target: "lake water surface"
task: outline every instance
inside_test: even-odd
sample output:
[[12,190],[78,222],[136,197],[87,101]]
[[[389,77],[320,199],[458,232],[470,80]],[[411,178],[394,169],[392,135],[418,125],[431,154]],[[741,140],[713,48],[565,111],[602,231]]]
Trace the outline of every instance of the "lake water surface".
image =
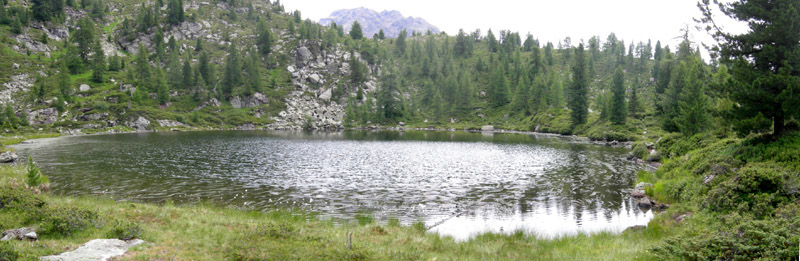
[[69,195],[106,194],[120,200],[159,202],[169,200],[180,203],[204,201],[259,210],[290,208],[316,212],[323,217],[349,219],[362,212],[379,219],[398,218],[405,224],[422,220],[433,231],[462,240],[481,232],[510,232],[520,230],[545,237],[603,231],[619,232],[630,226],[647,224],[653,214],[639,210],[630,195],[638,166],[624,159],[628,150],[575,142],[552,136],[418,131],[394,132],[349,131],[330,133],[251,131],[218,131],[214,132],[151,133],[81,136],[41,140],[15,146],[21,155],[31,154],[51,181],[54,193]]

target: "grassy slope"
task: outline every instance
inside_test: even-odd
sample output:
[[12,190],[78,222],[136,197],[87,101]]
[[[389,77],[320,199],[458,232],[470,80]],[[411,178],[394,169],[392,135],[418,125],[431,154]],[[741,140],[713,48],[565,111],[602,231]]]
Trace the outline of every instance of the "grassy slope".
[[[451,238],[425,233],[421,225],[401,226],[395,221],[376,223],[364,216],[352,222],[321,221],[310,214],[283,211],[261,212],[230,209],[200,204],[196,205],[176,206],[168,203],[162,205],[119,202],[99,197],[70,197],[42,195],[49,206],[74,207],[95,211],[100,217],[89,228],[66,237],[44,234],[39,242],[11,242],[12,246],[21,254],[35,256],[55,254],[74,248],[94,238],[105,238],[119,221],[138,223],[142,229],[141,238],[149,242],[127,253],[124,259],[168,259],[175,255],[177,260],[270,259],[346,259],[469,260],[520,259],[529,260],[638,259],[646,260],[656,258],[647,250],[660,242],[672,221],[658,217],[647,230],[628,231],[618,235],[607,233],[571,236],[552,240],[538,239],[518,233],[510,235],[484,234],[466,242],[456,242]],[[24,167],[15,165],[2,165],[0,169],[0,189],[8,190],[12,179],[23,180]],[[36,220],[22,225],[15,211],[0,208],[0,229],[29,225],[38,226]],[[352,233],[352,249],[347,249],[348,233]]]

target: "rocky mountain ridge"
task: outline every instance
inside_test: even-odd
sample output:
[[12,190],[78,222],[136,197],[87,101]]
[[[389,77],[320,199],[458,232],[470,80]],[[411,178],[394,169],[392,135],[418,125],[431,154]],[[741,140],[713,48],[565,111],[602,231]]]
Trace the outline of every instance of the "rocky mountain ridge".
[[345,31],[349,31],[354,21],[358,21],[361,25],[365,37],[371,37],[382,29],[387,37],[393,38],[398,36],[401,30],[406,29],[409,33],[414,31],[424,33],[429,30],[434,33],[439,33],[440,31],[437,27],[429,23],[425,19],[414,17],[405,17],[398,11],[393,10],[391,11],[386,10],[379,12],[367,8],[361,7],[360,8],[336,10],[329,17],[320,19],[319,23],[323,25],[329,25],[334,22],[344,27]]

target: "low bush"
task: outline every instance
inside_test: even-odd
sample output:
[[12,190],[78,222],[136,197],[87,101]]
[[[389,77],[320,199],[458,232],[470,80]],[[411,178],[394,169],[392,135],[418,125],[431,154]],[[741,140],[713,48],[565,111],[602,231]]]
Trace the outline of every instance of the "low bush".
[[110,238],[116,238],[122,240],[129,240],[137,238],[140,238],[142,231],[141,225],[132,222],[124,221],[117,220],[111,230],[106,234]]
[[98,214],[93,211],[88,210],[75,207],[56,207],[44,210],[40,215],[40,220],[39,228],[42,235],[57,235],[68,236],[75,232],[81,231],[88,228],[97,222]]
[[714,182],[704,202],[710,210],[723,213],[732,212],[749,213],[759,218],[770,214],[779,206],[792,202],[797,198],[799,187],[797,173],[789,171],[775,163],[769,162],[762,163],[752,163],[739,170],[728,178],[718,178],[719,182]]

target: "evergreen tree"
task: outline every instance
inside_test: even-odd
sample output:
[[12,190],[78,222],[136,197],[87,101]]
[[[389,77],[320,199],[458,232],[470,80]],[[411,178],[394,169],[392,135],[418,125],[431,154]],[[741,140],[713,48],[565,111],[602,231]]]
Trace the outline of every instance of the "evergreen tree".
[[182,85],[183,87],[188,89],[194,85],[193,72],[190,62],[190,58],[186,57],[184,60],[182,71],[183,75],[182,76]]
[[92,51],[92,45],[95,40],[94,24],[89,18],[85,17],[78,20],[78,29],[71,35],[72,41],[76,43],[78,47],[78,54],[84,62],[84,63],[88,64],[89,60],[89,55]]
[[498,50],[498,43],[496,38],[491,29],[489,29],[487,33],[487,37],[486,38],[488,42],[489,53],[490,52],[497,52]]
[[631,87],[631,93],[629,101],[629,115],[634,118],[639,118],[640,113],[643,112],[642,107],[642,106],[638,92],[640,87],[639,86],[639,80],[637,77],[634,81],[633,85]]
[[102,20],[105,14],[105,10],[106,8],[104,3],[103,0],[94,0],[92,4],[92,9],[90,15],[91,17],[95,19]]
[[507,104],[509,99],[509,82],[505,75],[503,67],[499,67],[493,74],[492,83],[489,87],[489,95],[493,106],[498,107],[502,106]]
[[246,95],[251,95],[257,92],[261,92],[261,75],[259,71],[259,66],[261,61],[257,53],[253,49],[250,52],[250,60],[247,64],[246,72],[247,72],[249,77],[247,83]]
[[[64,17],[64,0],[31,0],[31,13],[34,20],[41,21],[51,21],[60,19]],[[5,4],[0,4],[0,8],[3,9]],[[4,12],[6,11],[2,10]]]
[[532,106],[528,103],[532,98],[528,96],[531,94],[530,85],[530,79],[526,76],[522,76],[522,80],[518,81],[518,85],[517,85],[513,99],[512,106],[512,111],[516,113],[522,113],[527,116],[530,112],[529,110]]
[[741,134],[772,130],[774,136],[781,136],[787,132],[786,120],[800,118],[800,96],[798,92],[800,84],[800,0],[744,0],[720,4],[724,14],[731,18],[746,23],[750,28],[743,34],[733,34],[721,31],[714,23],[709,1],[705,0],[698,5],[704,14],[703,21],[714,31],[713,35],[718,42],[717,51],[721,61],[731,63],[732,82],[726,86],[725,92],[735,104],[729,118],[733,120],[736,130]]
[[155,72],[153,81],[155,82],[157,91],[157,95],[158,103],[162,105],[165,105],[170,102],[170,98],[169,89],[167,84],[163,76],[162,70],[158,68],[155,68]]
[[196,76],[201,78],[205,81],[205,85],[213,88],[213,84],[212,83],[213,81],[211,76],[212,72],[211,67],[209,63],[209,58],[207,53],[205,52],[201,52],[197,67],[199,71],[200,74]]
[[[66,61],[61,61],[61,67],[57,77],[57,84],[59,91],[62,100],[66,101],[70,101],[72,92],[71,87],[71,80],[68,69]],[[62,101],[57,101],[57,103],[62,103]]]
[[167,14],[167,22],[170,24],[174,25],[182,23],[184,20],[184,15],[183,4],[182,0],[170,0],[168,5]]
[[222,94],[226,97],[230,97],[233,93],[234,88],[239,86],[242,82],[241,75],[241,65],[239,59],[238,51],[236,48],[235,43],[232,43],[229,48],[222,80]]
[[364,66],[363,66],[359,60],[355,55],[351,54],[349,63],[351,71],[350,75],[350,79],[353,84],[358,85],[362,83],[366,80],[366,74]]
[[141,86],[147,87],[150,78],[150,65],[147,58],[147,51],[144,46],[144,45],[140,43],[139,48],[134,61],[135,63],[135,72],[136,78]]
[[[698,74],[693,77],[689,77],[687,85],[680,95],[678,103],[679,114],[675,122],[682,134],[689,136],[706,130],[710,123],[710,114],[709,116],[710,104],[709,100],[705,92],[705,82]],[[697,64],[693,64],[694,68],[689,69],[690,73],[698,71]]]
[[586,71],[583,43],[578,46],[575,50],[574,62],[572,68],[572,81],[569,88],[568,105],[571,111],[571,121],[574,126],[586,123],[588,116],[588,84],[589,80]]
[[270,29],[267,26],[266,22],[263,20],[258,23],[257,31],[258,33],[256,41],[256,45],[257,45],[259,50],[262,54],[267,55],[271,52],[271,50],[273,39]]
[[466,34],[463,29],[460,29],[456,37],[456,41],[454,47],[454,52],[456,56],[463,57],[471,57],[473,49],[472,43],[473,41]]
[[384,74],[379,83],[379,93],[377,98],[379,114],[384,120],[393,121],[402,116],[401,104],[398,100],[399,88],[399,81],[396,74],[390,69],[389,73]]
[[626,96],[624,82],[624,75],[622,69],[618,67],[615,72],[613,78],[612,89],[611,106],[610,121],[615,124],[624,124],[626,120],[627,115],[626,100]]
[[380,40],[384,40],[385,38],[385,34],[383,30],[384,29],[380,29],[378,33],[378,39]]
[[401,56],[405,55],[406,47],[406,37],[407,33],[405,29],[402,29],[395,41],[395,45],[397,53]]
[[104,76],[106,69],[106,62],[105,55],[99,40],[95,40],[93,47],[93,53],[94,53],[92,58],[93,62],[93,67],[92,65],[93,72],[91,78],[92,82],[101,83],[104,81]]
[[22,25],[19,17],[15,17],[12,22],[11,27],[11,32],[14,34],[22,34]]
[[669,131],[679,131],[678,127],[675,121],[679,114],[679,99],[685,88],[688,84],[691,78],[689,67],[685,61],[679,61],[678,65],[673,69],[667,89],[664,94],[659,96],[659,101],[662,119],[662,129]]
[[179,56],[177,52],[170,52],[167,60],[168,76],[168,82],[169,86],[173,89],[177,89],[183,86],[183,74]]
[[359,21],[354,21],[353,23],[349,34],[352,39],[356,40],[360,40],[363,36],[363,34],[361,26],[358,22]]

